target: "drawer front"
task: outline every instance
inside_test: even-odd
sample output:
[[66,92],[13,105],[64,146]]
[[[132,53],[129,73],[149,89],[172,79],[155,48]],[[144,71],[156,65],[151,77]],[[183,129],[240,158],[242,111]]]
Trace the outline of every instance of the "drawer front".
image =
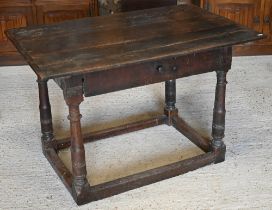
[[228,71],[231,67],[232,53],[232,48],[223,48],[184,56],[176,58],[170,58],[148,63],[134,65],[108,70],[90,73],[84,76],[84,86],[83,84],[84,94],[86,97],[91,96],[98,95],[115,91],[161,82],[189,76],[213,71],[220,70]]

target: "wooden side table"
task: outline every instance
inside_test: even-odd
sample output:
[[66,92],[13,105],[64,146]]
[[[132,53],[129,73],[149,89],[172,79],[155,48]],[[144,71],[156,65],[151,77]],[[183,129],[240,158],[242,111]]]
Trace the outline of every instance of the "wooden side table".
[[[96,17],[64,22],[56,25],[38,26],[8,30],[7,35],[37,75],[40,100],[40,112],[43,152],[54,169],[79,205],[104,198],[191,171],[208,164],[222,162],[225,158],[226,147],[223,141],[225,126],[225,105],[226,75],[231,66],[233,45],[263,38],[263,35],[239,25],[222,17],[207,12],[197,7],[185,5],[115,14],[107,17]],[[94,186],[88,182],[86,169],[84,143],[159,125],[166,124],[174,127],[205,152],[205,154],[164,166]],[[165,106],[163,114],[154,118],[121,126],[83,135],[81,130],[79,106],[85,97],[151,84],[165,81]],[[212,140],[206,140],[178,116],[178,111],[175,106],[176,100],[176,79],[212,71],[216,71],[217,75],[212,132]],[[56,140],[54,136],[47,84],[48,79],[53,79],[63,91],[64,98],[69,108],[69,114],[71,137],[67,139]],[[68,170],[58,156],[58,151],[67,147],[71,148],[72,166],[72,171]]]

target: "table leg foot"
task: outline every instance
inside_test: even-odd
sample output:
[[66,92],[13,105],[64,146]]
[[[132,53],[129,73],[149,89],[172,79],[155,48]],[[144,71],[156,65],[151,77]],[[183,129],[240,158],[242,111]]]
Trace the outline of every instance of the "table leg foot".
[[215,164],[220,163],[225,161],[226,147],[224,143],[223,145],[222,145],[219,147],[217,147],[213,146],[213,151],[215,154],[215,160],[214,162]]
[[85,182],[83,186],[78,187],[74,185],[72,185],[72,193],[71,193],[74,200],[78,205],[82,205],[86,203],[86,201],[91,199],[92,200],[93,200],[92,196],[89,194],[90,186],[88,182]]

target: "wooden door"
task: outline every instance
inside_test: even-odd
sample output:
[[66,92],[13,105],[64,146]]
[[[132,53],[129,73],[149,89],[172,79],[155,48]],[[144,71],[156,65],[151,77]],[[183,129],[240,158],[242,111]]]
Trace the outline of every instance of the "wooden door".
[[86,17],[91,15],[91,10],[92,6],[90,5],[91,1],[89,0],[40,0],[36,0],[35,5],[36,10],[37,22],[39,24],[48,24],[60,22],[67,20],[69,20],[81,18]]
[[262,0],[203,0],[201,6],[209,11],[214,13],[228,18],[238,23],[246,26],[255,30],[260,31],[262,26],[261,16],[261,12]]
[[5,30],[13,28],[23,27],[28,25],[32,25],[33,23],[33,15],[31,5],[31,1],[23,0],[19,1],[9,0],[10,1],[4,0],[0,0],[0,64],[4,62],[7,58],[10,55],[17,58],[13,58],[9,60],[11,61],[7,64],[13,65],[13,60],[18,58],[19,57],[20,57],[15,48],[7,38],[5,34]]
[[224,16],[238,23],[246,26],[266,35],[267,37],[266,39],[241,45],[235,46],[233,49],[234,55],[263,55],[272,54],[272,27],[271,23],[272,15],[272,0],[201,0],[201,7],[214,13],[219,15]]

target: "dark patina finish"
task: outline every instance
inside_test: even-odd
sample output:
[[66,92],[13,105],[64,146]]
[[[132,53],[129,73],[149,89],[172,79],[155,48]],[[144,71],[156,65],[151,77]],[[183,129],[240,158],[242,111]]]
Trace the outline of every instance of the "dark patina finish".
[[[40,104],[43,152],[78,204],[82,204],[97,200],[191,171],[203,166],[224,161],[226,148],[223,141],[225,126],[225,107],[226,73],[231,68],[232,54],[232,45],[260,39],[264,36],[224,18],[207,12],[193,6],[183,5],[181,6],[171,6],[154,9],[117,14],[111,16],[88,18],[52,25],[9,30],[7,35],[27,61],[37,75],[40,93]],[[94,186],[88,184],[85,159],[84,143],[93,141],[159,125],[166,124],[174,127],[205,152],[205,154],[185,160]],[[164,113],[160,116],[150,119],[83,135],[81,131],[79,104],[83,101],[83,97],[92,96],[165,81],[165,104]],[[176,79],[212,71],[216,71],[217,76],[212,133],[212,140],[206,139],[199,134],[178,116],[178,111],[175,106],[176,100]],[[71,132],[71,138],[59,140],[54,139],[51,113],[47,85],[48,79],[53,79],[63,90],[64,98],[69,108],[69,116]],[[72,165],[72,173],[68,170],[57,155],[58,150],[71,147]]]

